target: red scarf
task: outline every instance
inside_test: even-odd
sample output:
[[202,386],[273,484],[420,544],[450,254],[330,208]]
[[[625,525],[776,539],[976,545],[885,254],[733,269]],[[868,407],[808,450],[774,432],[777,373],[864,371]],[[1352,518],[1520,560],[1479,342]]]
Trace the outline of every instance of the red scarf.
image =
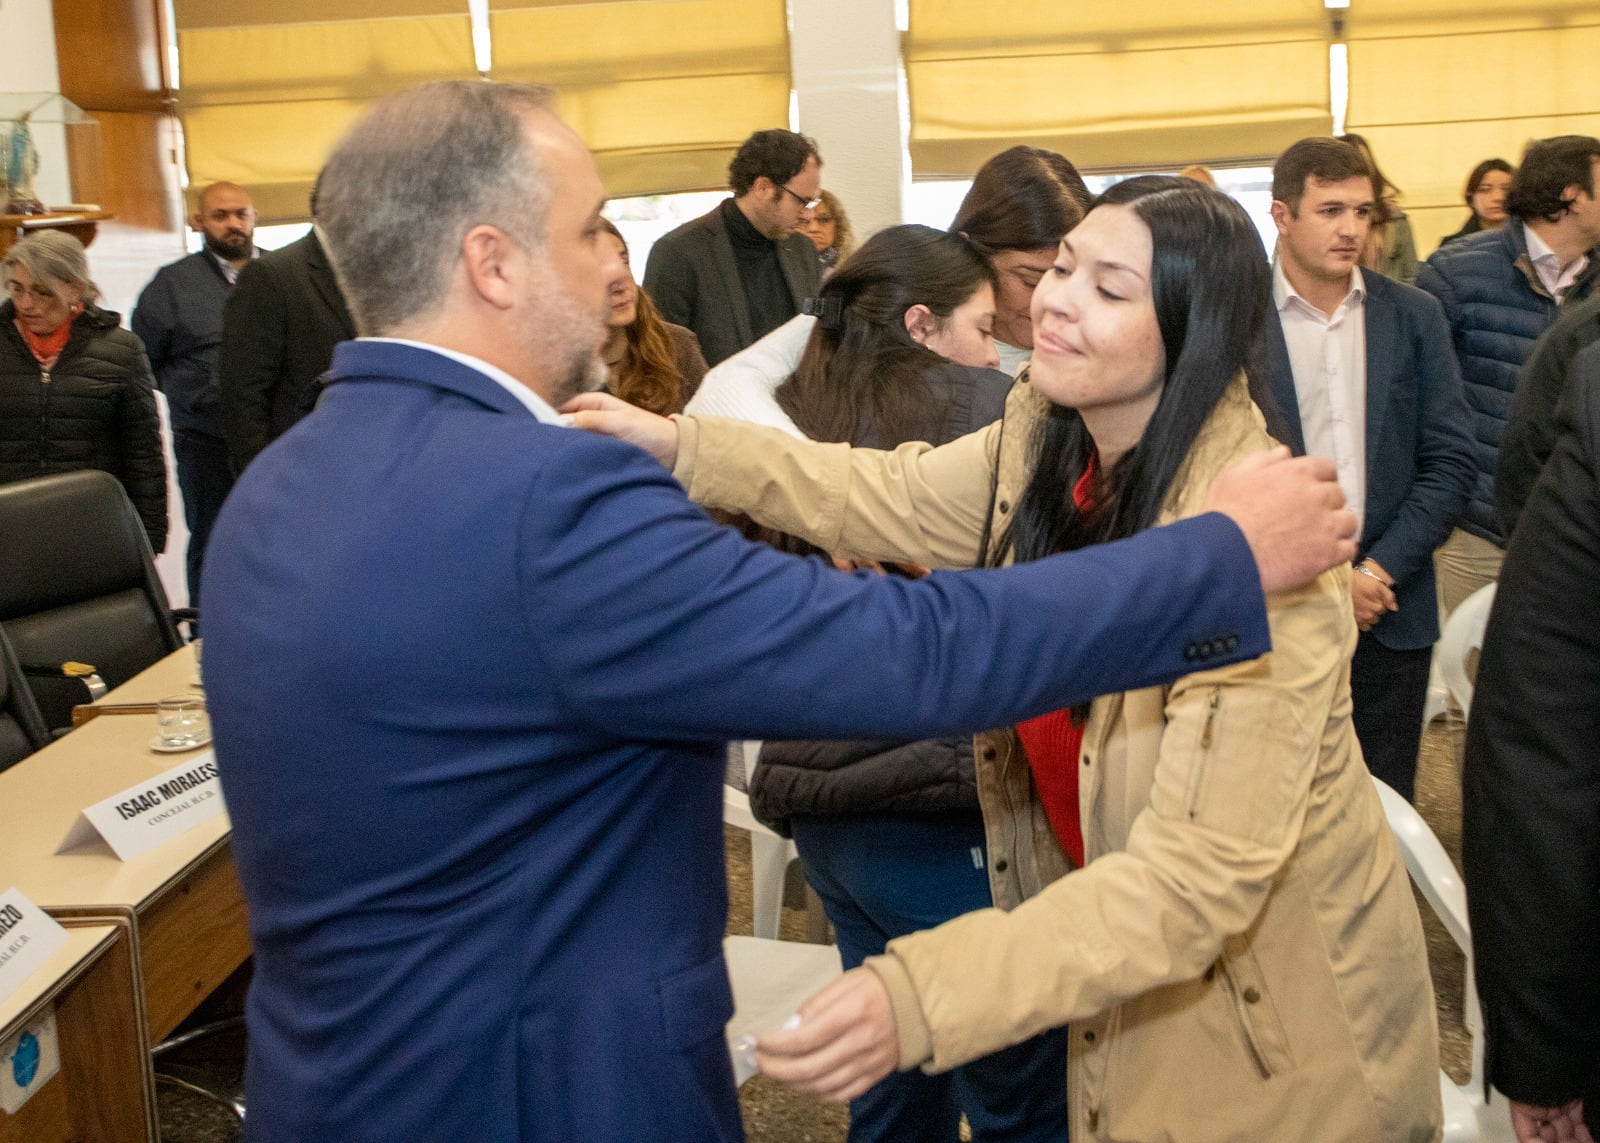
[[19,319],[14,322],[30,351],[42,368],[50,370],[55,364],[71,335],[73,320],[69,318],[50,333],[42,335],[33,334]]
[[[1075,866],[1081,868],[1085,858],[1079,803],[1079,761],[1084,731],[1084,724],[1074,724],[1071,710],[1059,710],[1016,724],[1016,730],[1030,764],[1036,790],[1054,831]],[[1080,512],[1089,511],[1091,504],[1090,491],[1096,466],[1092,460],[1073,489],[1073,502]]]

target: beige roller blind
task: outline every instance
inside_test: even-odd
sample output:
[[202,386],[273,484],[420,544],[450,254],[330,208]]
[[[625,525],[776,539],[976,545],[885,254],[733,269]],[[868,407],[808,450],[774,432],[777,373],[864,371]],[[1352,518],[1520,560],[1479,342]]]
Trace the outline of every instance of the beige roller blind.
[[1366,135],[1386,176],[1399,187],[1423,258],[1469,217],[1463,194],[1466,177],[1480,160],[1498,156],[1516,165],[1527,140],[1561,134],[1600,135],[1600,5],[1559,0],[1504,0],[1448,3],[1443,0],[1353,0],[1349,18],[1350,99],[1347,120],[1350,130]]
[[532,4],[527,0],[489,0],[494,80],[547,83],[559,91],[561,113],[593,150],[609,195],[631,195],[724,187],[727,164],[740,143],[755,130],[789,126],[790,72],[786,9],[783,0],[673,0],[644,3],[608,2],[559,5]]
[[1019,0],[998,4],[967,0],[911,0],[905,55],[911,106],[911,155],[918,176],[967,176],[993,152],[1019,142],[1060,150],[1082,169],[1177,167],[1192,162],[1269,159],[1295,138],[1330,131],[1326,15],[1321,0],[1236,0],[1210,5],[1170,0],[1106,3]]
[[175,0],[180,60],[179,110],[183,118],[190,183],[200,186],[224,178],[249,188],[263,222],[304,219],[311,185],[318,169],[346,128],[373,99],[389,92],[432,80],[476,78],[470,26],[465,0]]

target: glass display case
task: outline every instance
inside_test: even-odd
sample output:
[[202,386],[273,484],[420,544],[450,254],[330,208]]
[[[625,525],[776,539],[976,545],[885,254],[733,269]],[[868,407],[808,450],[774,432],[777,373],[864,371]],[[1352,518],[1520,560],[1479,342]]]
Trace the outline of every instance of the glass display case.
[[100,124],[68,99],[56,93],[0,93],[0,208],[6,215],[33,215],[99,208],[102,166]]

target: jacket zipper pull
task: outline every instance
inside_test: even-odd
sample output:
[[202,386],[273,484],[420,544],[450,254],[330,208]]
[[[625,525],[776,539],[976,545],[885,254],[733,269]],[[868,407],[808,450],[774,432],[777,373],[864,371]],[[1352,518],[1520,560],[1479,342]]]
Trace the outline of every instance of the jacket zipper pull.
[[48,385],[51,381],[51,376],[48,370],[41,368],[41,382]]
[[1203,730],[1200,744],[1203,749],[1209,749],[1212,742],[1213,725],[1220,705],[1221,697],[1221,688],[1215,688],[1208,705],[1208,712],[1206,722]]

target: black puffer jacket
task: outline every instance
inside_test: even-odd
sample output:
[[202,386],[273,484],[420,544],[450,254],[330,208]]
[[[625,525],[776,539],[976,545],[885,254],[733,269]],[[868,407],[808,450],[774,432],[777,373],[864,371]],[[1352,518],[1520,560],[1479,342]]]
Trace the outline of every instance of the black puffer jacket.
[[[875,814],[933,814],[979,810],[971,736],[935,740],[769,741],[763,745],[749,789],[752,811],[764,824],[788,837],[791,817],[839,817]],[[929,422],[920,434],[908,437],[940,445],[1000,419],[1012,379],[998,372],[945,363],[929,371],[926,379],[930,389]],[[902,441],[881,439],[869,426],[851,443],[859,447],[893,447]]]
[[163,551],[167,530],[167,483],[150,367],[140,340],[119,326],[119,315],[90,306],[75,319],[70,337],[53,370],[46,377],[16,326],[14,305],[8,300],[0,304],[0,483],[83,469],[100,469],[118,478],[142,518],[153,552]]

